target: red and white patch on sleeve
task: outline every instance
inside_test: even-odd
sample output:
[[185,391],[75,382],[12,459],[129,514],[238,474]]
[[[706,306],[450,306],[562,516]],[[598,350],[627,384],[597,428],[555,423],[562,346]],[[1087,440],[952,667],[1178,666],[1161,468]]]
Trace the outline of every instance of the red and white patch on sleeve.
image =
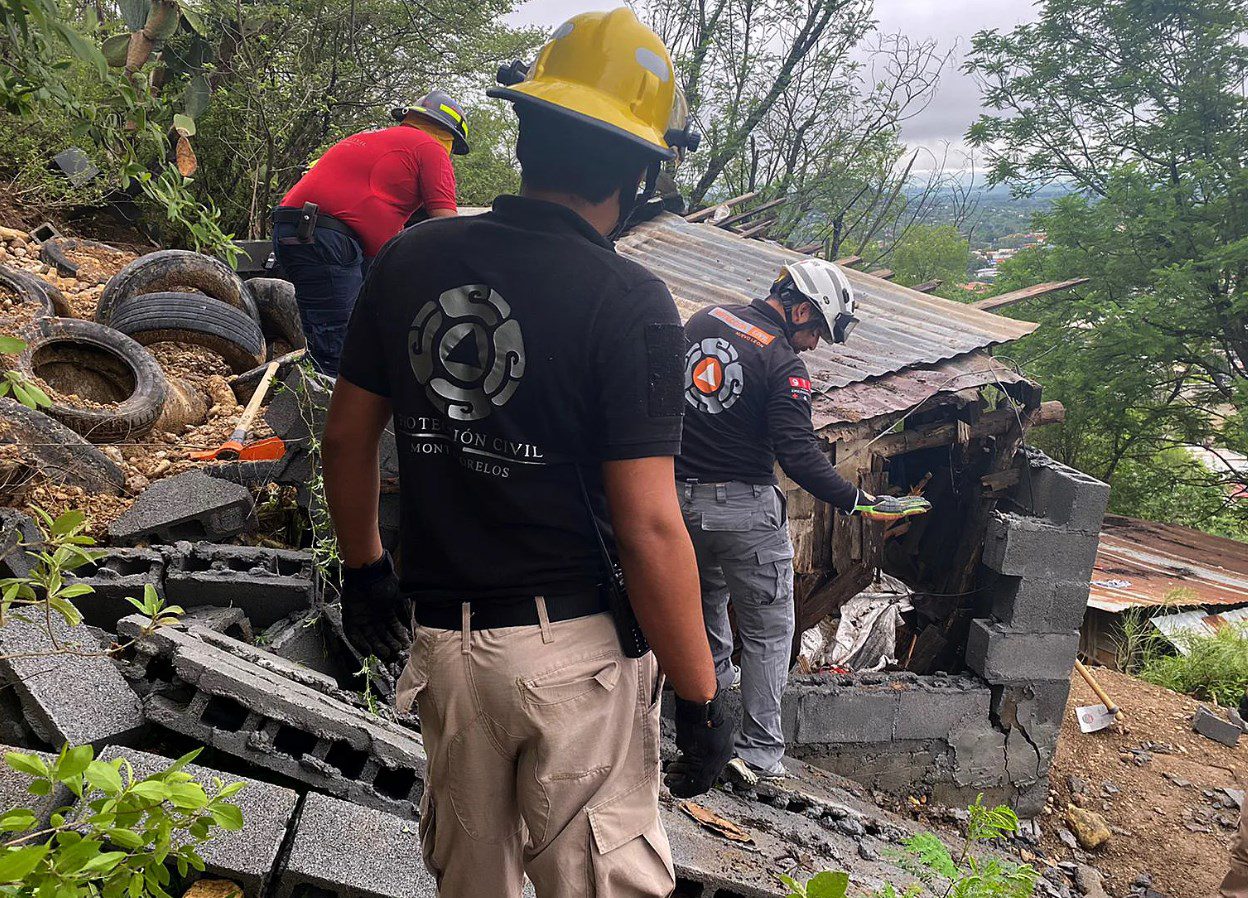
[[812,389],[811,380],[804,378],[792,376],[788,378],[790,393],[792,398],[796,399],[809,401],[811,396]]

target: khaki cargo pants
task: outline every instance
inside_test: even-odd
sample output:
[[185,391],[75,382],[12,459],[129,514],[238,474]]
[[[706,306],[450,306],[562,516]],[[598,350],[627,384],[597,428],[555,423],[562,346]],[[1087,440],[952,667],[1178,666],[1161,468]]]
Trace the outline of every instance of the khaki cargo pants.
[[[398,685],[398,706],[405,710],[417,703],[428,764],[419,830],[425,861],[438,882],[440,898],[519,898],[525,873],[541,898],[666,898],[675,887],[669,844],[658,815],[660,679],[653,653],[637,660],[623,657],[610,616],[600,614],[536,626],[460,631],[415,627],[412,655]],[[539,618],[546,621],[545,605],[538,599]]]
[[1220,898],[1248,898],[1248,800],[1246,800],[1241,811],[1240,828],[1231,846],[1231,866],[1220,888]]

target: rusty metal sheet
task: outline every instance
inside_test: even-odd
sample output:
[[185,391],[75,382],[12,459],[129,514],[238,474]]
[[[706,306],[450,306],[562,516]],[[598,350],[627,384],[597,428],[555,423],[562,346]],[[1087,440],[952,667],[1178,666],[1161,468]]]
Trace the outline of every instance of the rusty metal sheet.
[[907,411],[941,393],[950,393],[991,384],[1012,384],[1024,379],[1012,367],[984,352],[971,352],[937,364],[909,368],[901,372],[852,384],[816,395],[812,402],[812,416],[815,430],[854,424],[883,416]]
[[[845,269],[858,295],[861,322],[848,343],[832,347],[823,346],[803,356],[818,388],[836,388],[895,373],[917,365],[928,365],[1022,337],[1034,331],[1037,325],[987,313],[959,303],[926,294],[849,269]],[[710,225],[691,223],[668,212],[635,227],[616,243],[619,253],[640,262],[664,280],[675,297],[683,318],[706,305],[744,303],[766,294],[779,269],[788,262],[808,257],[774,244],[749,239]]]
[[1203,533],[1189,528],[1110,515],[1105,518],[1092,579],[1089,607],[1116,613],[1139,606],[1170,606],[1175,607],[1248,605],[1248,544]]

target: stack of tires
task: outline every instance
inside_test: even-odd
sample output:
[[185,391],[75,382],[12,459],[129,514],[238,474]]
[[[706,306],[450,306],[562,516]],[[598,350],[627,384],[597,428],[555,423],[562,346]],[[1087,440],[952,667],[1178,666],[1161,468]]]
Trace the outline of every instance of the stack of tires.
[[[65,464],[67,456],[55,444],[70,438],[89,443],[131,442],[153,429],[172,394],[176,399],[180,386],[172,386],[146,346],[163,341],[201,346],[219,355],[237,376],[265,365],[271,349],[287,352],[304,346],[292,286],[284,281],[257,279],[247,283],[220,260],[187,250],[164,250],[140,257],[110,279],[100,296],[94,322],[70,318],[68,303],[55,287],[32,275],[0,266],[0,283],[22,303],[37,304],[34,321],[18,334],[27,344],[14,366],[29,378],[37,376],[54,387],[53,405],[43,410],[51,420],[40,437],[33,433],[43,415],[32,412],[9,400],[0,400],[0,421],[10,424],[0,440],[50,448],[36,462],[54,467]],[[124,479],[108,459],[93,448],[89,467],[108,471],[103,480],[120,486]]]

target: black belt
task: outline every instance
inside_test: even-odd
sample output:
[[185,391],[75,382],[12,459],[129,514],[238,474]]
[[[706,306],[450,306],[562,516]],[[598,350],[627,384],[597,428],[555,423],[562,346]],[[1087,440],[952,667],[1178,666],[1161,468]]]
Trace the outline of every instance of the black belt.
[[[361,243],[360,238],[350,225],[322,211],[316,211],[315,216],[315,227],[329,229],[346,235]],[[272,209],[271,216],[274,223],[292,224],[298,226],[303,220],[304,212],[301,208],[279,206]]]
[[[495,600],[485,599],[473,604],[469,624],[471,630],[532,626],[540,624],[535,597],[527,596],[519,599]],[[606,594],[600,589],[580,593],[544,597],[549,622],[568,620],[605,612],[609,609]],[[416,603],[412,614],[417,625],[436,629],[459,630],[463,627],[462,605],[423,605]]]

